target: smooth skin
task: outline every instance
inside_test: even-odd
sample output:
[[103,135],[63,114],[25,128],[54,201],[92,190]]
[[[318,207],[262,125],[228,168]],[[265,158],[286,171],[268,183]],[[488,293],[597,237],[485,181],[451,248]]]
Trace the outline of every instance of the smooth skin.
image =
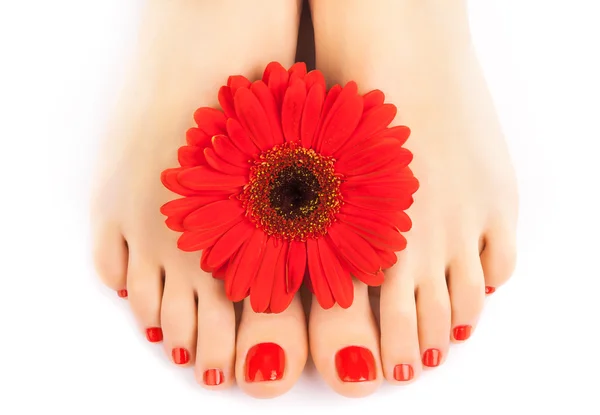
[[[313,0],[310,5],[313,17],[317,66],[331,84],[355,80],[363,91],[379,88],[400,111],[395,123],[409,125],[413,133],[407,144],[415,156],[412,166],[422,185],[409,212],[415,226],[407,235],[408,248],[399,254],[398,264],[389,271],[380,292],[379,327],[369,305],[369,289],[355,283],[355,303],[348,309],[323,310],[313,300],[307,325],[299,296],[283,314],[257,314],[244,302],[237,332],[234,308],[224,295],[222,283],[199,270],[199,255],[179,251],[176,246],[177,234],[167,229],[158,208],[174,196],[159,183],[160,171],[176,164],[176,149],[183,144],[193,111],[200,106],[217,106],[215,92],[229,74],[242,74],[254,80],[268,62],[275,60],[289,67],[294,61],[301,5],[299,1],[264,0],[261,6],[245,1],[148,0],[130,80],[120,102],[106,142],[97,179],[92,214],[97,269],[104,283],[115,291],[125,290],[143,336],[149,328],[162,328],[164,354],[177,365],[173,349],[186,349],[200,385],[218,390],[236,383],[247,393],[256,397],[272,397],[285,393],[295,384],[305,365],[309,347],[318,370],[335,391],[347,396],[363,396],[373,392],[384,378],[397,385],[417,379],[427,350],[436,349],[443,363],[457,326],[476,326],[484,300],[486,286],[497,288],[509,278],[515,263],[515,230],[517,215],[517,197],[515,177],[493,105],[470,41],[464,1],[354,0]],[[266,342],[278,343],[286,356],[284,377],[277,381],[252,382],[245,380],[246,355],[254,345]],[[376,380],[362,382],[341,382],[335,367],[336,351],[351,345],[367,347],[375,358]],[[224,382],[216,386],[205,385],[204,371],[217,368],[223,372]],[[412,379],[400,382],[393,377],[396,365],[411,365]]]

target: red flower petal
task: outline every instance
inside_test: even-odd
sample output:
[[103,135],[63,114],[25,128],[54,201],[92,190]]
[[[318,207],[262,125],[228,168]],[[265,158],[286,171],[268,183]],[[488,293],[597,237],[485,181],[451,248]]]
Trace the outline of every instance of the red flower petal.
[[222,135],[217,135],[212,138],[212,146],[216,154],[223,159],[236,166],[241,167],[247,168],[250,166],[249,161],[251,156],[244,153],[237,148],[233,143],[229,137]]
[[295,80],[302,80],[305,76],[307,73],[307,68],[305,63],[303,62],[297,62],[292,65],[288,71],[290,76],[289,77],[289,82],[290,86]]
[[183,222],[183,226],[187,229],[194,230],[206,230],[221,226],[221,225],[230,221],[235,218],[244,214],[245,210],[239,201],[235,199],[228,199],[215,202],[196,210],[187,216]]
[[249,166],[245,167],[240,167],[229,163],[222,158],[217,155],[215,151],[211,148],[204,148],[204,154],[207,164],[215,170],[228,175],[235,176],[242,176],[247,177],[249,170]]
[[314,139],[312,144],[312,148],[319,151],[321,147],[322,136],[321,131],[323,129],[325,120],[326,120],[333,106],[337,100],[343,88],[340,85],[336,84],[327,91],[325,99],[322,107],[321,114],[315,135],[315,139]]
[[271,132],[273,136],[273,144],[275,145],[284,143],[280,112],[279,107],[271,91],[264,82],[260,81],[252,83],[251,91],[255,95],[262,106],[268,119]]
[[303,110],[307,94],[306,88],[303,82],[298,80],[298,81],[292,83],[286,92],[283,100],[281,120],[284,135],[287,142],[298,141],[300,140],[300,128]]
[[321,144],[320,151],[322,155],[333,155],[338,149],[351,135],[355,130],[360,121],[363,110],[363,100],[361,96],[357,94],[357,84],[351,81],[344,87],[335,103],[334,103],[325,120],[321,131],[319,140]]
[[344,270],[336,254],[330,246],[327,238],[319,238],[317,242],[322,267],[332,294],[339,306],[343,308],[349,308],[353,301],[354,295],[352,279],[349,273]]
[[274,144],[274,140],[272,136],[267,116],[262,106],[254,94],[248,88],[240,88],[234,97],[234,105],[240,122],[249,135],[251,139],[257,147],[263,151],[270,149]]
[[226,271],[228,266],[228,262],[225,262],[220,268],[215,270],[212,272],[213,278],[220,280],[225,280]]
[[234,145],[243,153],[248,155],[252,157],[258,155],[260,151],[252,141],[246,132],[241,124],[235,119],[228,119],[227,124],[227,132],[229,137]]
[[385,96],[383,92],[379,90],[373,90],[363,95],[364,105],[364,113],[368,112],[370,109],[384,104]]
[[246,220],[242,220],[223,234],[215,243],[212,247],[210,255],[207,259],[207,266],[213,269],[218,268],[231,258],[234,254],[251,235],[256,228],[253,224]]
[[275,238],[269,238],[265,245],[264,255],[255,278],[252,282],[250,289],[250,301],[253,311],[259,313],[265,312],[269,306],[274,283],[275,273],[275,267],[283,244],[276,244]]
[[202,270],[208,273],[212,272],[213,270],[206,264],[206,260],[210,254],[211,248],[210,246],[204,249],[203,249],[201,257],[200,266]]
[[405,212],[401,211],[397,213],[397,218],[395,222],[394,223],[398,230],[402,232],[408,232],[412,227],[412,221],[408,215]]
[[306,243],[307,247],[307,252],[309,273],[312,287],[314,291],[314,294],[320,306],[324,309],[332,308],[335,303],[334,299],[327,281],[327,278],[323,269],[319,253],[319,248],[315,239],[308,239]]
[[402,211],[382,212],[362,209],[350,204],[344,204],[340,212],[342,214],[350,216],[353,218],[356,217],[386,225],[392,226],[398,228],[399,231],[404,232],[410,230],[412,223],[410,219],[406,213]]
[[177,176],[177,179],[181,185],[191,189],[204,191],[209,190],[218,190],[227,191],[233,188],[240,187],[247,183],[247,178],[243,176],[232,176],[218,172],[207,166],[199,166],[197,167],[188,168],[179,172]]
[[237,90],[241,88],[250,88],[251,82],[245,77],[241,75],[235,75],[229,77],[227,82],[227,86],[230,87],[231,91],[233,97],[235,97]]
[[321,86],[323,91],[327,90],[326,89],[326,84],[325,79],[322,73],[318,70],[312,70],[304,77],[304,81],[306,85],[307,91],[308,91],[315,85],[319,85]]
[[198,194],[198,192],[194,190],[182,185],[178,180],[178,174],[185,169],[182,168],[174,168],[165,170],[161,174],[161,181],[164,186],[171,191],[180,195],[185,196],[192,196]]
[[[182,251],[193,252],[209,248],[226,232],[241,221],[243,221],[243,216],[240,216],[229,218],[228,221],[212,228],[202,228],[195,230],[186,231],[178,238],[177,245]],[[205,264],[206,268],[202,268],[208,272],[209,272],[213,269]]]
[[368,209],[376,211],[387,211],[406,210],[413,204],[413,197],[408,195],[398,199],[382,199],[375,197],[371,197],[349,196],[345,198],[345,202],[356,206],[363,209]]
[[316,85],[311,87],[307,95],[301,118],[301,126],[300,131],[302,146],[309,149],[315,141],[315,135],[318,125],[325,97],[325,89],[320,85]]
[[168,216],[166,223],[169,228],[175,231],[184,232],[183,221],[189,214],[207,204],[228,198],[228,195],[218,194],[220,195],[207,195],[188,197],[173,200],[164,204],[160,209],[160,211],[163,215]]
[[[385,104],[374,108],[364,114],[360,122],[348,140],[340,148],[339,152],[354,145],[354,143],[365,140],[374,134],[386,129],[396,116],[397,110],[395,106],[391,104]],[[399,147],[400,143],[394,143]]]
[[230,86],[223,86],[219,89],[218,96],[218,100],[221,107],[227,119],[228,118],[236,118],[235,108],[233,101],[233,95]]
[[397,229],[391,226],[381,224],[377,222],[365,219],[361,217],[355,217],[349,216],[339,213],[337,216],[340,221],[351,227],[353,231],[359,235],[368,242],[375,248],[383,250],[398,251],[405,249],[406,245],[406,239],[401,235]]
[[411,132],[407,126],[396,126],[394,127],[388,128],[375,134],[370,137],[371,140],[378,140],[385,137],[391,137],[396,139],[399,141],[400,145],[404,144],[409,137]]
[[383,250],[375,249],[380,259],[382,269],[388,269],[392,267],[397,261],[397,257],[395,253],[395,252]]
[[[288,259],[290,257],[289,252],[289,244],[286,242],[282,242],[283,245],[276,263],[275,268],[274,284],[273,286],[269,308],[271,312],[276,313],[283,312],[289,306],[300,286],[299,283],[295,290],[289,290],[286,281],[286,270],[289,264]],[[304,258],[306,258],[306,250],[303,246],[304,250]],[[303,273],[300,279],[300,283],[302,282]]]
[[194,114],[194,119],[200,129],[206,134],[211,137],[217,134],[226,134],[226,118],[224,113],[218,109],[207,107],[203,107],[196,110]]
[[263,257],[267,240],[266,234],[261,229],[256,229],[243,246],[227,271],[225,285],[226,293],[229,299],[235,302],[243,300],[248,294],[252,282],[256,276],[256,273]]
[[337,222],[329,228],[328,235],[337,251],[348,263],[353,265],[360,270],[367,273],[375,273],[379,268],[379,258],[371,245],[346,225]]
[[178,161],[182,167],[192,167],[206,164],[206,162],[203,151],[203,147],[191,146],[183,146],[178,149]]
[[273,61],[268,64],[265,69],[263,73],[262,80],[264,83],[268,85],[270,77],[273,72],[279,72],[283,71],[287,73],[287,72],[283,66],[278,62]]
[[286,89],[288,85],[289,75],[288,71],[282,66],[278,63],[272,61],[267,67],[263,76],[263,82],[268,85],[272,92],[277,102],[279,107],[281,106]]
[[408,150],[397,145],[379,145],[354,155],[354,157],[349,156],[339,160],[336,164],[336,171],[342,173],[347,176],[357,176],[371,173],[372,172],[380,172],[400,169],[407,166],[413,160],[413,154]]
[[188,145],[192,146],[196,146],[204,148],[210,144],[211,136],[210,136],[198,128],[193,127],[186,130],[186,140]]
[[289,248],[287,253],[285,273],[285,285],[287,293],[294,293],[299,290],[303,280],[306,268],[307,261],[306,242],[293,241],[289,243]]

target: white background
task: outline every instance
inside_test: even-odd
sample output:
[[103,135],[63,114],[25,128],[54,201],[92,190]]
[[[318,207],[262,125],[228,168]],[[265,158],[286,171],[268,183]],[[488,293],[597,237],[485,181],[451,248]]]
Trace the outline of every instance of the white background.
[[0,358],[0,414],[66,413],[89,414],[292,414],[306,412],[334,414],[396,413],[411,414],[501,414],[511,411],[567,411],[578,414],[600,414],[598,399],[600,267],[599,139],[600,95],[600,16],[596,0],[471,0],[471,19],[476,44],[500,114],[519,175],[522,204],[519,232],[519,263],[513,279],[488,300],[476,335],[465,344],[453,347],[446,363],[406,388],[385,385],[375,395],[355,401],[333,394],[311,366],[293,391],[278,399],[263,402],[243,395],[238,389],[218,393],[205,391],[194,383],[192,372],[171,365],[158,346],[149,344],[136,329],[127,303],[98,283],[91,266],[87,209],[90,166],[108,114],[122,80],[123,60],[132,46],[139,2],[119,0],[87,1],[0,1]]

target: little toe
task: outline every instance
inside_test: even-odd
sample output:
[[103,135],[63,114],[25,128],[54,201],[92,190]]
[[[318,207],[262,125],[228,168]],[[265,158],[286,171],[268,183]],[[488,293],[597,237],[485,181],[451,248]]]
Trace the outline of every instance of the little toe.
[[492,294],[495,290],[506,282],[511,276],[514,270],[516,263],[516,237],[505,228],[500,228],[499,230],[488,233],[485,238],[485,246],[483,251],[480,256],[485,280],[485,294]]
[[417,287],[417,293],[416,297],[419,339],[421,355],[421,360],[424,367],[437,367],[443,362],[447,354],[449,343],[449,335],[451,324],[451,309],[449,296],[443,270],[428,274]]
[[458,257],[450,264],[448,283],[451,303],[452,323],[452,330],[451,339],[456,342],[465,341],[471,336],[472,331],[475,327],[483,306],[485,293],[484,285],[485,285],[482,268],[475,249],[473,252],[467,253]]
[[162,270],[160,266],[152,260],[153,255],[145,255],[140,251],[130,246],[127,276],[127,290],[132,310],[148,341],[154,343],[159,342],[163,340],[163,336],[160,319],[160,314],[163,286]]
[[126,288],[126,280],[128,256],[127,244],[117,225],[111,226],[106,224],[97,228],[94,243],[93,253],[95,267],[103,283],[117,292],[120,297],[125,298],[128,296]]
[[367,286],[360,282],[354,280],[354,300],[352,305],[346,309],[341,308],[338,304],[327,310],[321,308],[316,299],[313,299],[310,316],[309,331],[311,353],[316,367],[326,382],[337,392],[345,396],[354,397],[366,396],[374,392],[382,382],[382,375],[378,332],[373,314],[370,307]]
[[246,298],[238,332],[236,362],[236,377],[239,387],[250,395],[259,398],[269,398],[281,395],[291,389],[301,375],[306,363],[308,350],[306,325],[304,313],[300,299],[297,295],[286,310],[277,314],[256,313],[252,310],[250,299]]
[[388,381],[394,384],[401,384],[409,382],[417,378],[421,371],[421,367],[414,283],[413,272],[407,267],[401,267],[395,266],[387,272],[385,284],[381,287],[380,315],[381,337],[381,352],[384,375]]

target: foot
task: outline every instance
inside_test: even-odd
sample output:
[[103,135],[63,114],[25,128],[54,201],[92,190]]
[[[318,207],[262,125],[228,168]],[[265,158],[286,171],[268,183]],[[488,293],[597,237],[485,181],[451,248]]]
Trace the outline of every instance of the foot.
[[334,308],[324,311],[313,301],[309,324],[310,348],[317,368],[333,389],[345,395],[359,396],[371,393],[384,378],[397,385],[415,380],[422,370],[440,365],[447,357],[450,342],[464,342],[474,333],[486,294],[491,294],[510,277],[515,263],[515,230],[517,215],[517,196],[515,176],[490,96],[470,42],[465,7],[461,1],[441,1],[425,2],[382,0],[376,4],[353,0],[344,3],[314,0],[311,5],[315,32],[317,65],[332,84],[355,80],[364,91],[379,89],[386,93],[386,100],[398,106],[397,123],[409,126],[413,132],[406,145],[414,154],[412,168],[421,184],[409,213],[414,226],[407,235],[408,247],[400,254],[398,264],[388,271],[380,293],[380,328],[376,323],[369,304],[368,291],[360,284],[355,286],[355,303],[348,309]]
[[268,62],[276,60],[288,65],[293,62],[297,35],[298,9],[296,3],[270,0],[270,4],[260,8],[246,1],[194,2],[178,0],[169,2],[149,2],[142,24],[139,45],[131,81],[126,88],[100,162],[101,166],[93,205],[92,222],[95,233],[95,259],[101,279],[120,296],[128,299],[142,334],[152,343],[162,343],[166,357],[178,366],[193,366],[199,384],[209,388],[225,388],[236,381],[245,392],[258,397],[275,396],[289,390],[302,372],[307,356],[307,338],[304,314],[299,300],[295,299],[285,313],[274,315],[255,314],[248,303],[244,305],[236,340],[236,320],[233,305],[225,296],[221,282],[201,272],[199,255],[178,251],[176,241],[178,234],[167,229],[158,208],[175,197],[160,184],[160,172],[176,164],[177,149],[185,142],[185,132],[190,126],[194,110],[199,107],[216,105],[217,91],[230,74],[243,74],[251,78],[257,77]]

